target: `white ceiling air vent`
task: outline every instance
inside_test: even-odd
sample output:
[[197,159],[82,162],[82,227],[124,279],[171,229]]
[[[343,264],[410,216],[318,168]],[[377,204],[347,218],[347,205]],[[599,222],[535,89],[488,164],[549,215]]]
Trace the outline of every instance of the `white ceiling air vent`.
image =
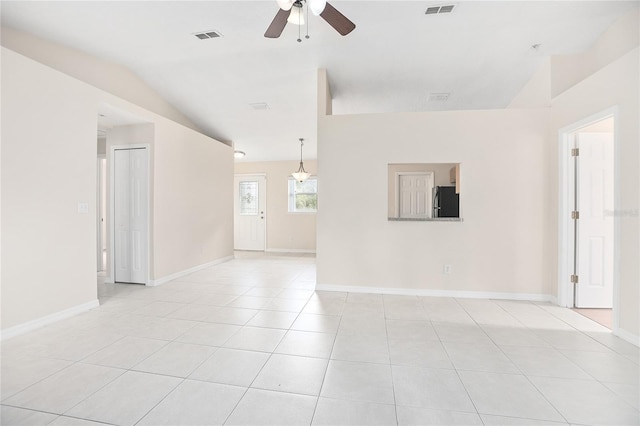
[[448,101],[450,94],[451,93],[430,93],[428,97],[428,101],[431,102],[444,102]]
[[436,14],[449,13],[453,12],[455,5],[445,5],[441,6],[436,6],[428,7],[425,13],[427,15],[432,15]]
[[256,103],[250,103],[251,108],[255,110],[265,110],[269,109],[269,105],[267,103],[263,102],[258,102]]
[[204,40],[214,38],[218,38],[222,37],[222,34],[217,31],[213,30],[211,31],[204,32],[198,33],[194,33],[194,37],[195,36],[199,39]]

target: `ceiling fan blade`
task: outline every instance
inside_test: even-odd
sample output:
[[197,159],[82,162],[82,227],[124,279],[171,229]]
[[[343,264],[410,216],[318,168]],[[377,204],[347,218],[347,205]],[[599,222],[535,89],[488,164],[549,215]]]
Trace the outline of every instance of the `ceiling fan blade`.
[[330,4],[326,2],[326,5],[320,16],[335,29],[339,33],[343,36],[347,35],[356,27],[354,23],[347,18]]
[[287,23],[287,19],[292,10],[277,9],[278,11],[270,25],[266,31],[264,36],[268,38],[278,38],[281,34]]

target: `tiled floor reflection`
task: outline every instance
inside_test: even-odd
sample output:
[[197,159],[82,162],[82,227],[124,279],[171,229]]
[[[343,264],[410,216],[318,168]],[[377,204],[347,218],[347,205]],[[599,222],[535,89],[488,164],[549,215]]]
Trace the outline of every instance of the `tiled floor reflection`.
[[639,348],[612,336],[608,329],[571,311],[548,304],[495,300],[459,299],[315,291],[315,259],[310,256],[279,256],[238,253],[236,259],[192,274],[158,287],[99,283],[100,308],[2,343],[2,425],[261,425],[517,425],[592,424],[639,425]]

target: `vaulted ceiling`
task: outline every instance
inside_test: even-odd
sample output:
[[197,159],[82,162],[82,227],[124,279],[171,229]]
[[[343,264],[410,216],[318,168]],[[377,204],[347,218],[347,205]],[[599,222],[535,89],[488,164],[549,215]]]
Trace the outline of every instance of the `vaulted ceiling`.
[[[615,19],[639,4],[635,1],[465,1],[447,2],[413,1],[330,1],[333,5],[356,24],[356,29],[344,38],[319,17],[309,15],[308,39],[303,38],[308,28],[301,28],[303,42],[297,42],[299,26],[288,24],[280,38],[270,40],[262,36],[279,8],[275,0],[237,1],[68,1],[1,1],[2,24],[74,48],[128,67],[210,136],[232,143],[247,154],[244,161],[295,159],[299,153],[298,137],[306,138],[305,157],[314,158],[316,149],[316,69],[327,68],[330,77],[334,114],[505,108],[549,55],[578,53],[586,50]],[[429,6],[455,4],[452,13],[424,14]],[[223,37],[201,40],[193,34],[215,30]],[[449,93],[447,101],[429,100],[432,93]],[[253,109],[255,104],[267,104],[267,109]]]

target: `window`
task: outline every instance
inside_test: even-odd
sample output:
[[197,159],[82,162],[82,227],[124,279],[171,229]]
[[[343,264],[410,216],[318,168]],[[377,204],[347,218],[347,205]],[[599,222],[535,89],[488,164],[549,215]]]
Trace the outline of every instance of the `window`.
[[303,182],[299,182],[292,178],[290,178],[288,182],[289,188],[289,201],[288,212],[317,212],[317,178],[310,178]]

